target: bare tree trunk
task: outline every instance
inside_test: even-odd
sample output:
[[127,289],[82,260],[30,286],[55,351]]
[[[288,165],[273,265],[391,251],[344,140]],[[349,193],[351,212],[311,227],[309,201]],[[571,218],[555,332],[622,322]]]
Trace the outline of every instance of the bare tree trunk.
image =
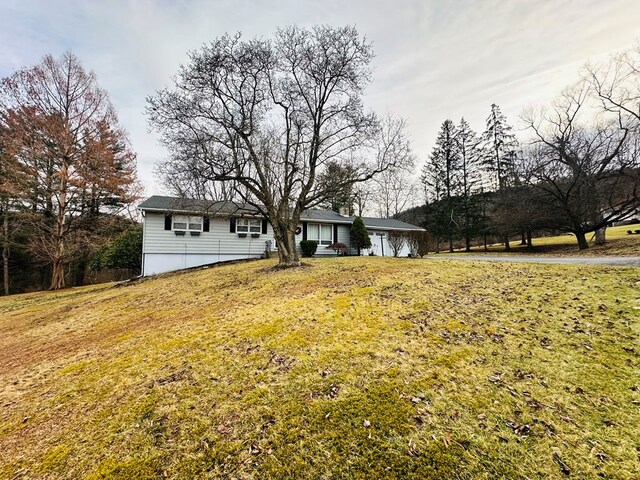
[[[471,238],[470,239],[469,224],[469,207],[466,201],[465,202],[465,231],[464,235],[465,239],[465,251],[468,252],[471,250],[470,244]],[[466,188],[466,179],[465,182],[465,192],[467,191]]]
[[533,248],[532,239],[532,234],[531,230],[527,230],[526,235],[526,241],[528,249],[532,249]]
[[509,238],[508,232],[506,235],[505,233],[504,240],[505,250],[507,251],[511,251],[510,243]]
[[9,276],[9,256],[10,252],[9,247],[9,225],[8,210],[5,205],[4,211],[3,228],[3,248],[2,252],[3,264],[3,277],[4,295],[9,295],[10,291]]
[[283,268],[293,267],[302,265],[301,264],[295,241],[295,231],[290,229],[288,223],[272,225],[278,246],[278,256],[279,260],[278,267]]
[[56,220],[54,240],[55,240],[55,249],[52,261],[52,274],[50,288],[52,290],[60,289],[65,287],[64,261],[65,257],[65,240],[63,232],[65,227],[64,222],[64,215],[58,214]]
[[597,245],[601,245],[605,244],[606,240],[606,226],[602,227],[602,228],[595,231],[595,244]]
[[521,240],[520,245],[527,245],[527,242],[526,233],[525,229],[522,229],[521,234]]
[[64,262],[62,258],[56,257],[52,264],[52,274],[50,290],[60,289],[65,287]]
[[67,185],[68,167],[65,163],[60,171],[59,203],[55,218],[55,230],[54,234],[55,246],[54,254],[52,260],[52,276],[50,289],[54,290],[64,288],[65,284],[64,259],[65,259],[65,233],[67,216]]
[[54,249],[54,254],[52,260],[52,273],[50,289],[54,290],[64,288],[65,286],[64,262],[65,256],[65,240],[64,235],[65,221],[64,212],[61,207],[55,220],[55,233],[54,238],[55,242]]
[[576,231],[575,234],[578,244],[580,250],[584,250],[588,248],[589,246],[584,232],[582,231]]

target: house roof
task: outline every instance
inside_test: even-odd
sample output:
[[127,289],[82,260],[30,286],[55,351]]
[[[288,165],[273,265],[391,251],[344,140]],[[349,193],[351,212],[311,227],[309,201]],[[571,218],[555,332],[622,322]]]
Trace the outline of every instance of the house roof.
[[[232,202],[218,202],[153,195],[138,205],[138,209],[146,211],[192,213],[229,216],[245,214],[252,215],[258,214],[257,208],[246,204],[240,204]],[[354,216],[344,216],[331,210],[309,209],[302,212],[301,221],[314,221],[322,223],[334,223],[351,224],[355,218]],[[389,219],[370,217],[361,217],[367,228],[387,230],[406,230],[423,231],[423,228],[395,219]]]
[[246,204],[240,204],[232,202],[215,202],[203,200],[164,196],[153,195],[138,205],[138,209],[148,211],[172,212],[189,213],[201,213],[225,215],[242,214],[240,213],[253,214],[258,214],[256,208]]
[[[330,210],[310,209],[304,211],[301,216],[301,221],[314,221],[332,223],[338,223],[351,224],[356,216],[343,216],[336,212]],[[423,228],[395,219],[390,218],[362,217],[363,222],[367,228],[376,228],[386,230],[424,230]]]

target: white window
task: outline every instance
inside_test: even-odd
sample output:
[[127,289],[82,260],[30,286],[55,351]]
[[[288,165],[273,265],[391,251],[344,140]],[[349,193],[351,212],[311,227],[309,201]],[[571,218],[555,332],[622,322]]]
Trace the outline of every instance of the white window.
[[332,225],[314,224],[307,224],[307,240],[312,240],[317,241],[319,245],[323,245],[327,246],[332,244],[333,229]]
[[203,218],[199,216],[173,215],[173,230],[195,231],[199,232],[203,230],[202,229]]
[[238,218],[236,221],[236,233],[261,233],[262,229],[262,222],[260,219],[248,218]]

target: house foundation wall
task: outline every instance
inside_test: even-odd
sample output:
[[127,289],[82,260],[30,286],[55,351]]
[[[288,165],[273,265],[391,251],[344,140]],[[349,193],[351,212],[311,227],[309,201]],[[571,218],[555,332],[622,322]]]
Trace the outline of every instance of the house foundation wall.
[[143,257],[144,265],[143,275],[146,276],[205,265],[218,262],[254,258],[261,258],[261,254],[246,255],[248,254],[179,254],[163,253],[159,254],[147,253]]

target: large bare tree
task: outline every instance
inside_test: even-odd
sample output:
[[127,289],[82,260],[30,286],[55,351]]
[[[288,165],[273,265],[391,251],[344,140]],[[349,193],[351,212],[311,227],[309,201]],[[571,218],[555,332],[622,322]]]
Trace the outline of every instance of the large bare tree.
[[86,220],[86,213],[95,215],[105,206],[112,212],[131,200],[136,185],[135,156],[130,147],[124,131],[118,126],[116,114],[105,91],[98,86],[95,74],[85,70],[76,56],[68,51],[58,59],[48,55],[36,66],[20,70],[2,81],[0,93],[0,116],[4,143],[21,164],[26,176],[27,202],[32,212],[37,233],[32,242],[33,253],[52,266],[51,288],[55,289],[65,287],[65,266],[78,252],[78,243],[73,240],[84,238],[81,221]]
[[389,150],[383,153],[389,158],[394,158],[398,166],[387,170],[378,175],[369,182],[370,188],[370,199],[375,208],[377,215],[383,218],[393,218],[409,207],[415,204],[418,188],[413,171],[415,167],[415,158],[409,141],[403,134],[405,126],[405,121],[388,115],[382,119],[383,132],[387,137],[382,144]]
[[600,101],[603,109],[608,112],[619,113],[630,119],[635,123],[636,127],[640,127],[640,42],[635,48],[612,56],[608,63],[604,64],[587,65],[583,75],[587,82],[591,85],[596,96]]
[[537,154],[530,158],[529,173],[533,186],[538,193],[537,201],[554,211],[554,227],[575,234],[580,249],[588,248],[586,233],[601,231],[611,222],[625,218],[638,208],[640,195],[640,155],[637,130],[633,126],[633,120],[624,111],[616,111],[609,115],[596,117],[582,114],[586,110],[589,114],[591,88],[589,84],[582,82],[575,87],[566,90],[551,110],[526,115],[525,120],[534,135],[534,144]]
[[352,27],[336,28],[322,26],[309,29],[290,27],[278,30],[272,40],[243,40],[240,35],[221,37],[189,55],[189,62],[181,68],[172,87],[158,92],[147,100],[150,123],[159,133],[171,156],[161,167],[166,175],[184,171],[196,181],[231,185],[236,198],[250,204],[270,221],[277,242],[280,267],[300,265],[295,242],[295,230],[303,210],[323,203],[343,186],[331,181],[331,189],[324,188],[328,183],[317,181],[329,165],[345,167],[351,174],[342,182],[346,185],[365,181],[397,164],[390,142],[404,141],[403,129],[393,132],[385,131],[375,115],[364,110],[361,96],[370,79],[371,45]]

